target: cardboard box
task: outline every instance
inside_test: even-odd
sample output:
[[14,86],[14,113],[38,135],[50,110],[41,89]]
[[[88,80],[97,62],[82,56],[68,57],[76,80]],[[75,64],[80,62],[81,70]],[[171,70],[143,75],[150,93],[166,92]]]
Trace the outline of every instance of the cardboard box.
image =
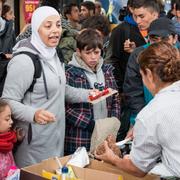
[[[152,175],[148,175],[143,178],[138,178],[121,171],[114,166],[111,165],[106,163],[95,160],[91,160],[91,163],[85,168],[81,168],[73,166],[72,165],[75,175],[82,180],[160,180],[160,177]],[[55,172],[55,169],[59,168],[54,158],[50,158],[50,159],[45,160],[40,163],[30,166],[21,169],[20,180],[45,180],[45,178],[41,177],[42,171],[43,169],[50,172]],[[62,157],[64,158],[60,158],[61,163],[64,164],[68,161],[69,157]]]

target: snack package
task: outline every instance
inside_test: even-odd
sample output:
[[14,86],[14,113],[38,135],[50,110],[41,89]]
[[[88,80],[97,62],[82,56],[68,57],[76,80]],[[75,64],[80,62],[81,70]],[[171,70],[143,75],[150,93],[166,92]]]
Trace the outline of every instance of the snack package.
[[88,102],[94,104],[95,104],[105,99],[110,96],[111,96],[119,91],[115,90],[114,90],[110,88],[105,88],[101,91],[92,93],[89,97],[89,98]]
[[85,147],[79,147],[74,153],[71,157],[69,161],[68,160],[67,165],[71,165],[83,168],[84,167],[90,163],[89,157],[87,151]]

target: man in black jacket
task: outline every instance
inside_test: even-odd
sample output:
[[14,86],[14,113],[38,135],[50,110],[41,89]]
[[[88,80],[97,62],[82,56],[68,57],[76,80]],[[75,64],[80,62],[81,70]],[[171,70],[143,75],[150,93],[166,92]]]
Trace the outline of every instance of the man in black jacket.
[[114,28],[111,34],[108,50],[107,56],[105,58],[105,62],[108,63],[112,64],[114,67],[115,68],[114,73],[120,93],[122,93],[122,88],[126,66],[130,53],[126,52],[124,49],[124,43],[127,39],[131,39],[131,41],[135,42],[135,43],[137,47],[142,45],[146,43],[145,40],[142,35],[141,35],[136,23],[133,18],[131,13],[133,0],[129,0],[128,3],[128,8],[129,8],[127,16],[125,16],[123,23],[119,24],[116,28]]
[[[158,18],[159,14],[159,6],[156,0],[132,0],[128,2],[133,15],[127,16],[127,18],[125,18],[123,23],[119,25],[113,30],[110,42],[110,44],[112,48],[112,54],[108,62],[112,63],[115,68],[114,74],[119,88],[119,92],[121,93],[123,92],[123,88],[124,78],[126,70],[126,67],[130,53],[137,47],[141,46],[147,43],[147,30],[152,21],[153,21]],[[130,112],[129,112],[127,107],[126,106],[126,102],[122,102],[122,109],[121,126],[118,137],[118,141],[124,139],[129,128],[129,120]]]

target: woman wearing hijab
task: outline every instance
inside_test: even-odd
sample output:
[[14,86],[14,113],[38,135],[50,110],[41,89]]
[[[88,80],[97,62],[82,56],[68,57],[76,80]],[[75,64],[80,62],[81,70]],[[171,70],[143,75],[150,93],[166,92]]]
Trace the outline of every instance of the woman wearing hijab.
[[[36,163],[53,156],[62,156],[64,148],[65,120],[65,94],[67,100],[71,100],[73,102],[87,101],[89,90],[76,89],[66,85],[66,80],[63,63],[61,63],[57,55],[56,49],[62,32],[60,15],[53,7],[44,6],[35,10],[32,16],[32,35],[30,38],[20,41],[15,47],[15,53],[22,53],[15,56],[8,65],[8,70],[3,92],[3,98],[8,101],[12,108],[12,115],[17,121],[17,125],[23,127],[26,133],[26,135],[22,143],[18,148],[15,154],[15,160],[18,167],[22,167]],[[37,79],[32,92],[29,92],[28,90],[33,80],[35,69],[34,65],[30,57],[22,51],[27,51],[38,55],[42,70],[40,78]]]

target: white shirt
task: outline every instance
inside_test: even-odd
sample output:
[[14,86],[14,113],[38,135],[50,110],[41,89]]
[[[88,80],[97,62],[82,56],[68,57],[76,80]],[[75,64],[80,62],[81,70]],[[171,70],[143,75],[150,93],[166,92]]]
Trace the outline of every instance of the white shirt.
[[136,122],[134,129],[134,139],[131,152],[130,157],[133,163],[136,166],[144,172],[149,172],[156,164],[156,159],[161,156],[162,162],[172,175],[180,177],[180,81],[178,81],[163,89],[157,94],[155,96],[149,104],[139,113],[137,117]]

